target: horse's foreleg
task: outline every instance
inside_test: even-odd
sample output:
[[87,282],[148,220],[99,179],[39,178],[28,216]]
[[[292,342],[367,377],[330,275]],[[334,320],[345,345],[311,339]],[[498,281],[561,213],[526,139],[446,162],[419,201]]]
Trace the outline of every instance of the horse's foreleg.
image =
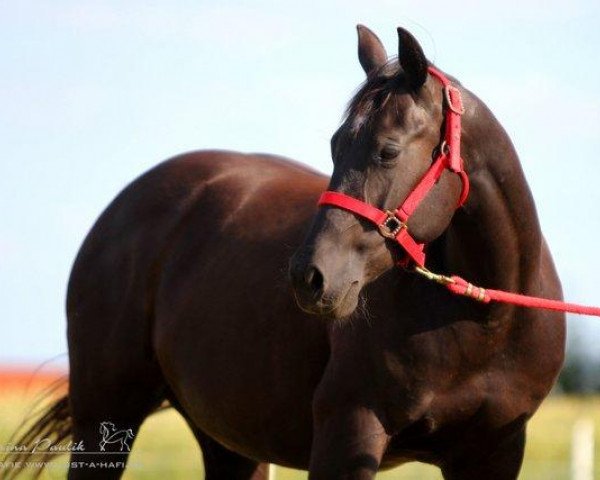
[[373,411],[364,407],[354,407],[352,408],[335,408],[327,409],[327,413],[319,413],[315,415],[315,427],[311,455],[309,480],[369,480],[374,479],[387,446],[389,439],[381,423]]
[[522,429],[494,441],[483,441],[481,449],[471,448],[449,459],[442,467],[442,472],[445,480],[514,480],[518,478],[523,459],[525,446],[525,428],[523,425]]

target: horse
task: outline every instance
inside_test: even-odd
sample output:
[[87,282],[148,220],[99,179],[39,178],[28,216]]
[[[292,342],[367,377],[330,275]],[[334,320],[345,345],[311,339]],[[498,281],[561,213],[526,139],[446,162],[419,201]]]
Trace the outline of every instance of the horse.
[[100,451],[104,452],[107,444],[115,443],[119,443],[121,452],[131,450],[131,447],[127,441],[134,439],[134,435],[132,429],[122,430],[117,430],[115,426],[112,422],[100,422],[100,432],[102,439],[99,444]]
[[[411,191],[439,153],[449,149],[442,141],[450,99],[434,75],[420,45],[409,32],[399,27],[398,57],[389,57],[379,38],[365,26],[358,26],[358,57],[367,79],[350,102],[345,118],[331,141],[334,170],[330,178],[283,157],[222,151],[201,151],[177,156],[151,169],[125,188],[100,216],[77,254],[68,285],[67,307],[70,372],[68,395],[59,399],[28,433],[49,432],[61,421],[60,435],[90,445],[97,441],[98,424],[108,417],[136,434],[143,420],[167,400],[186,420],[201,447],[207,479],[267,479],[268,462],[309,471],[310,480],[372,480],[378,471],[414,461],[437,465],[446,480],[515,480],[522,465],[527,422],[551,390],[564,360],[564,314],[505,305],[488,305],[455,295],[415,274],[403,259],[406,252],[360,216],[331,205],[315,205],[325,189],[353,197],[382,209],[394,209]],[[439,271],[456,273],[486,286],[561,299],[561,285],[539,225],[534,202],[509,136],[482,101],[452,77],[447,77],[462,99],[461,156],[471,193],[457,210],[465,186],[455,171],[444,170],[404,226],[417,243],[426,245],[428,266]],[[71,453],[71,461],[125,462],[129,453]],[[106,470],[70,469],[69,478],[120,478],[122,467]]]

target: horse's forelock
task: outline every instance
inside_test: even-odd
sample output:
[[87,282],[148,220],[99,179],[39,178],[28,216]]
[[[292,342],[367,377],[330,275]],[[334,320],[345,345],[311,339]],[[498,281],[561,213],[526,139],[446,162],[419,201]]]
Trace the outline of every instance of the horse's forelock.
[[357,135],[362,128],[370,121],[374,113],[378,112],[383,108],[398,89],[400,82],[401,72],[400,67],[396,59],[390,59],[388,62],[369,75],[348,104],[344,117],[344,121],[350,124],[352,134]]

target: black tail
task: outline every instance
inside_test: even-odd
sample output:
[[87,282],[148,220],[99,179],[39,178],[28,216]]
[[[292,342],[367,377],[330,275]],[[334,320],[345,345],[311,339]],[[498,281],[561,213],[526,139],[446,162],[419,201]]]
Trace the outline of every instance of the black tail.
[[[54,397],[58,389],[63,389],[67,383],[67,379],[62,379],[45,392],[35,404],[30,413],[17,429],[8,443],[14,447],[12,451],[7,452],[3,460],[5,468],[0,471],[0,478],[7,480],[15,478],[26,471],[29,478],[38,478],[43,469],[43,463],[56,458],[56,454],[48,451],[49,445],[57,445],[66,443],[72,434],[72,419],[68,396],[64,395],[53,401],[50,405],[46,407],[48,399]],[[41,466],[39,468],[31,467],[33,462]],[[14,465],[14,468],[8,468],[7,465]]]

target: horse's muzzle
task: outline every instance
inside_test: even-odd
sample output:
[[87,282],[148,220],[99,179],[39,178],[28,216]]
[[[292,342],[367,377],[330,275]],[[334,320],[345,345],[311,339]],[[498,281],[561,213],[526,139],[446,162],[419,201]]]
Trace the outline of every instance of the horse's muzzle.
[[351,314],[357,306],[360,286],[358,281],[346,282],[345,286],[343,282],[330,282],[322,268],[305,256],[301,255],[295,255],[290,262],[289,274],[297,305],[306,313],[334,318],[342,318]]

